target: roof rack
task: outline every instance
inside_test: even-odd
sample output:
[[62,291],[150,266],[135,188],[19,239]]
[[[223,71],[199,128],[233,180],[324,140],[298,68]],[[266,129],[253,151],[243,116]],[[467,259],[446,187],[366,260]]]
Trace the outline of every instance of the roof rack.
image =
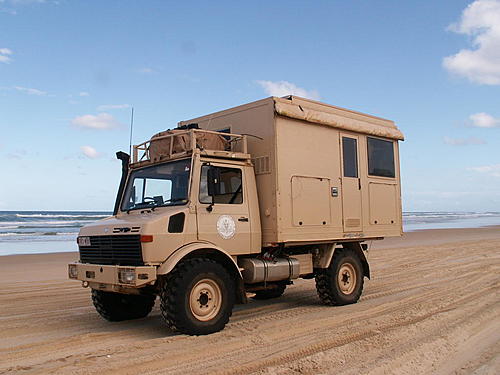
[[[152,138],[142,143],[133,146],[133,151],[131,160],[131,164],[142,163],[146,164],[162,160],[176,158],[194,153],[198,149],[202,151],[206,151],[214,155],[234,157],[231,154],[235,152],[246,154],[248,153],[247,137],[244,135],[197,129],[181,130],[173,129],[171,134],[167,134]],[[217,135],[224,138],[229,146],[229,150],[212,150],[204,147],[203,136],[205,134]],[[161,141],[166,146],[167,152],[158,157],[153,159],[150,151],[151,143]]]

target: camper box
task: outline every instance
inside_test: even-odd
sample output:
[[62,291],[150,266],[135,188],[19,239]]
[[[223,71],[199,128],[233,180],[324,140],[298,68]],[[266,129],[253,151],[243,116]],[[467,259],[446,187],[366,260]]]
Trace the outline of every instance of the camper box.
[[375,239],[402,235],[402,227],[398,141],[403,139],[403,135],[392,121],[310,100],[294,96],[281,98],[272,97],[200,117],[180,122],[179,126],[197,123],[201,129],[248,135],[248,152],[252,157],[255,170],[261,220],[263,246],[274,246],[280,243],[287,245],[323,241]]

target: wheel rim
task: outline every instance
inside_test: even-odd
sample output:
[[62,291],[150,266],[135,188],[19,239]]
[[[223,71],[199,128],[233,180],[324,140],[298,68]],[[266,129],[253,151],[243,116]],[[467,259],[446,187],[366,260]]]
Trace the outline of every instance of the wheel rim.
[[190,293],[189,303],[191,312],[196,319],[200,321],[208,321],[214,318],[218,313],[220,311],[222,295],[219,285],[214,281],[210,279],[202,279],[195,284]]
[[338,283],[340,290],[343,294],[347,295],[351,294],[354,290],[356,286],[357,279],[357,275],[355,269],[353,265],[349,263],[344,263],[340,268],[338,274],[337,279],[338,277]]

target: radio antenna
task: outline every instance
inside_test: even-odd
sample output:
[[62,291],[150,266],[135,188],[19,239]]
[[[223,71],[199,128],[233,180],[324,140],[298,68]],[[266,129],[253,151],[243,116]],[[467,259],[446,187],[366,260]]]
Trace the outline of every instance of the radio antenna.
[[129,155],[132,155],[132,141],[133,129],[134,113],[134,109],[132,106],[131,110],[131,114],[130,129],[129,146]]

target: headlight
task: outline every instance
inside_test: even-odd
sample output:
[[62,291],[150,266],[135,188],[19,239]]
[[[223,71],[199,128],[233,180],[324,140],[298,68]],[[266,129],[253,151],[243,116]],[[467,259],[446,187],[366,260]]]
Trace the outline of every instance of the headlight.
[[78,275],[78,270],[76,265],[74,264],[69,264],[68,267],[68,274],[69,278],[73,279],[77,279]]
[[118,274],[118,278],[120,283],[127,284],[134,284],[136,278],[135,269],[131,268],[133,269],[119,269]]

